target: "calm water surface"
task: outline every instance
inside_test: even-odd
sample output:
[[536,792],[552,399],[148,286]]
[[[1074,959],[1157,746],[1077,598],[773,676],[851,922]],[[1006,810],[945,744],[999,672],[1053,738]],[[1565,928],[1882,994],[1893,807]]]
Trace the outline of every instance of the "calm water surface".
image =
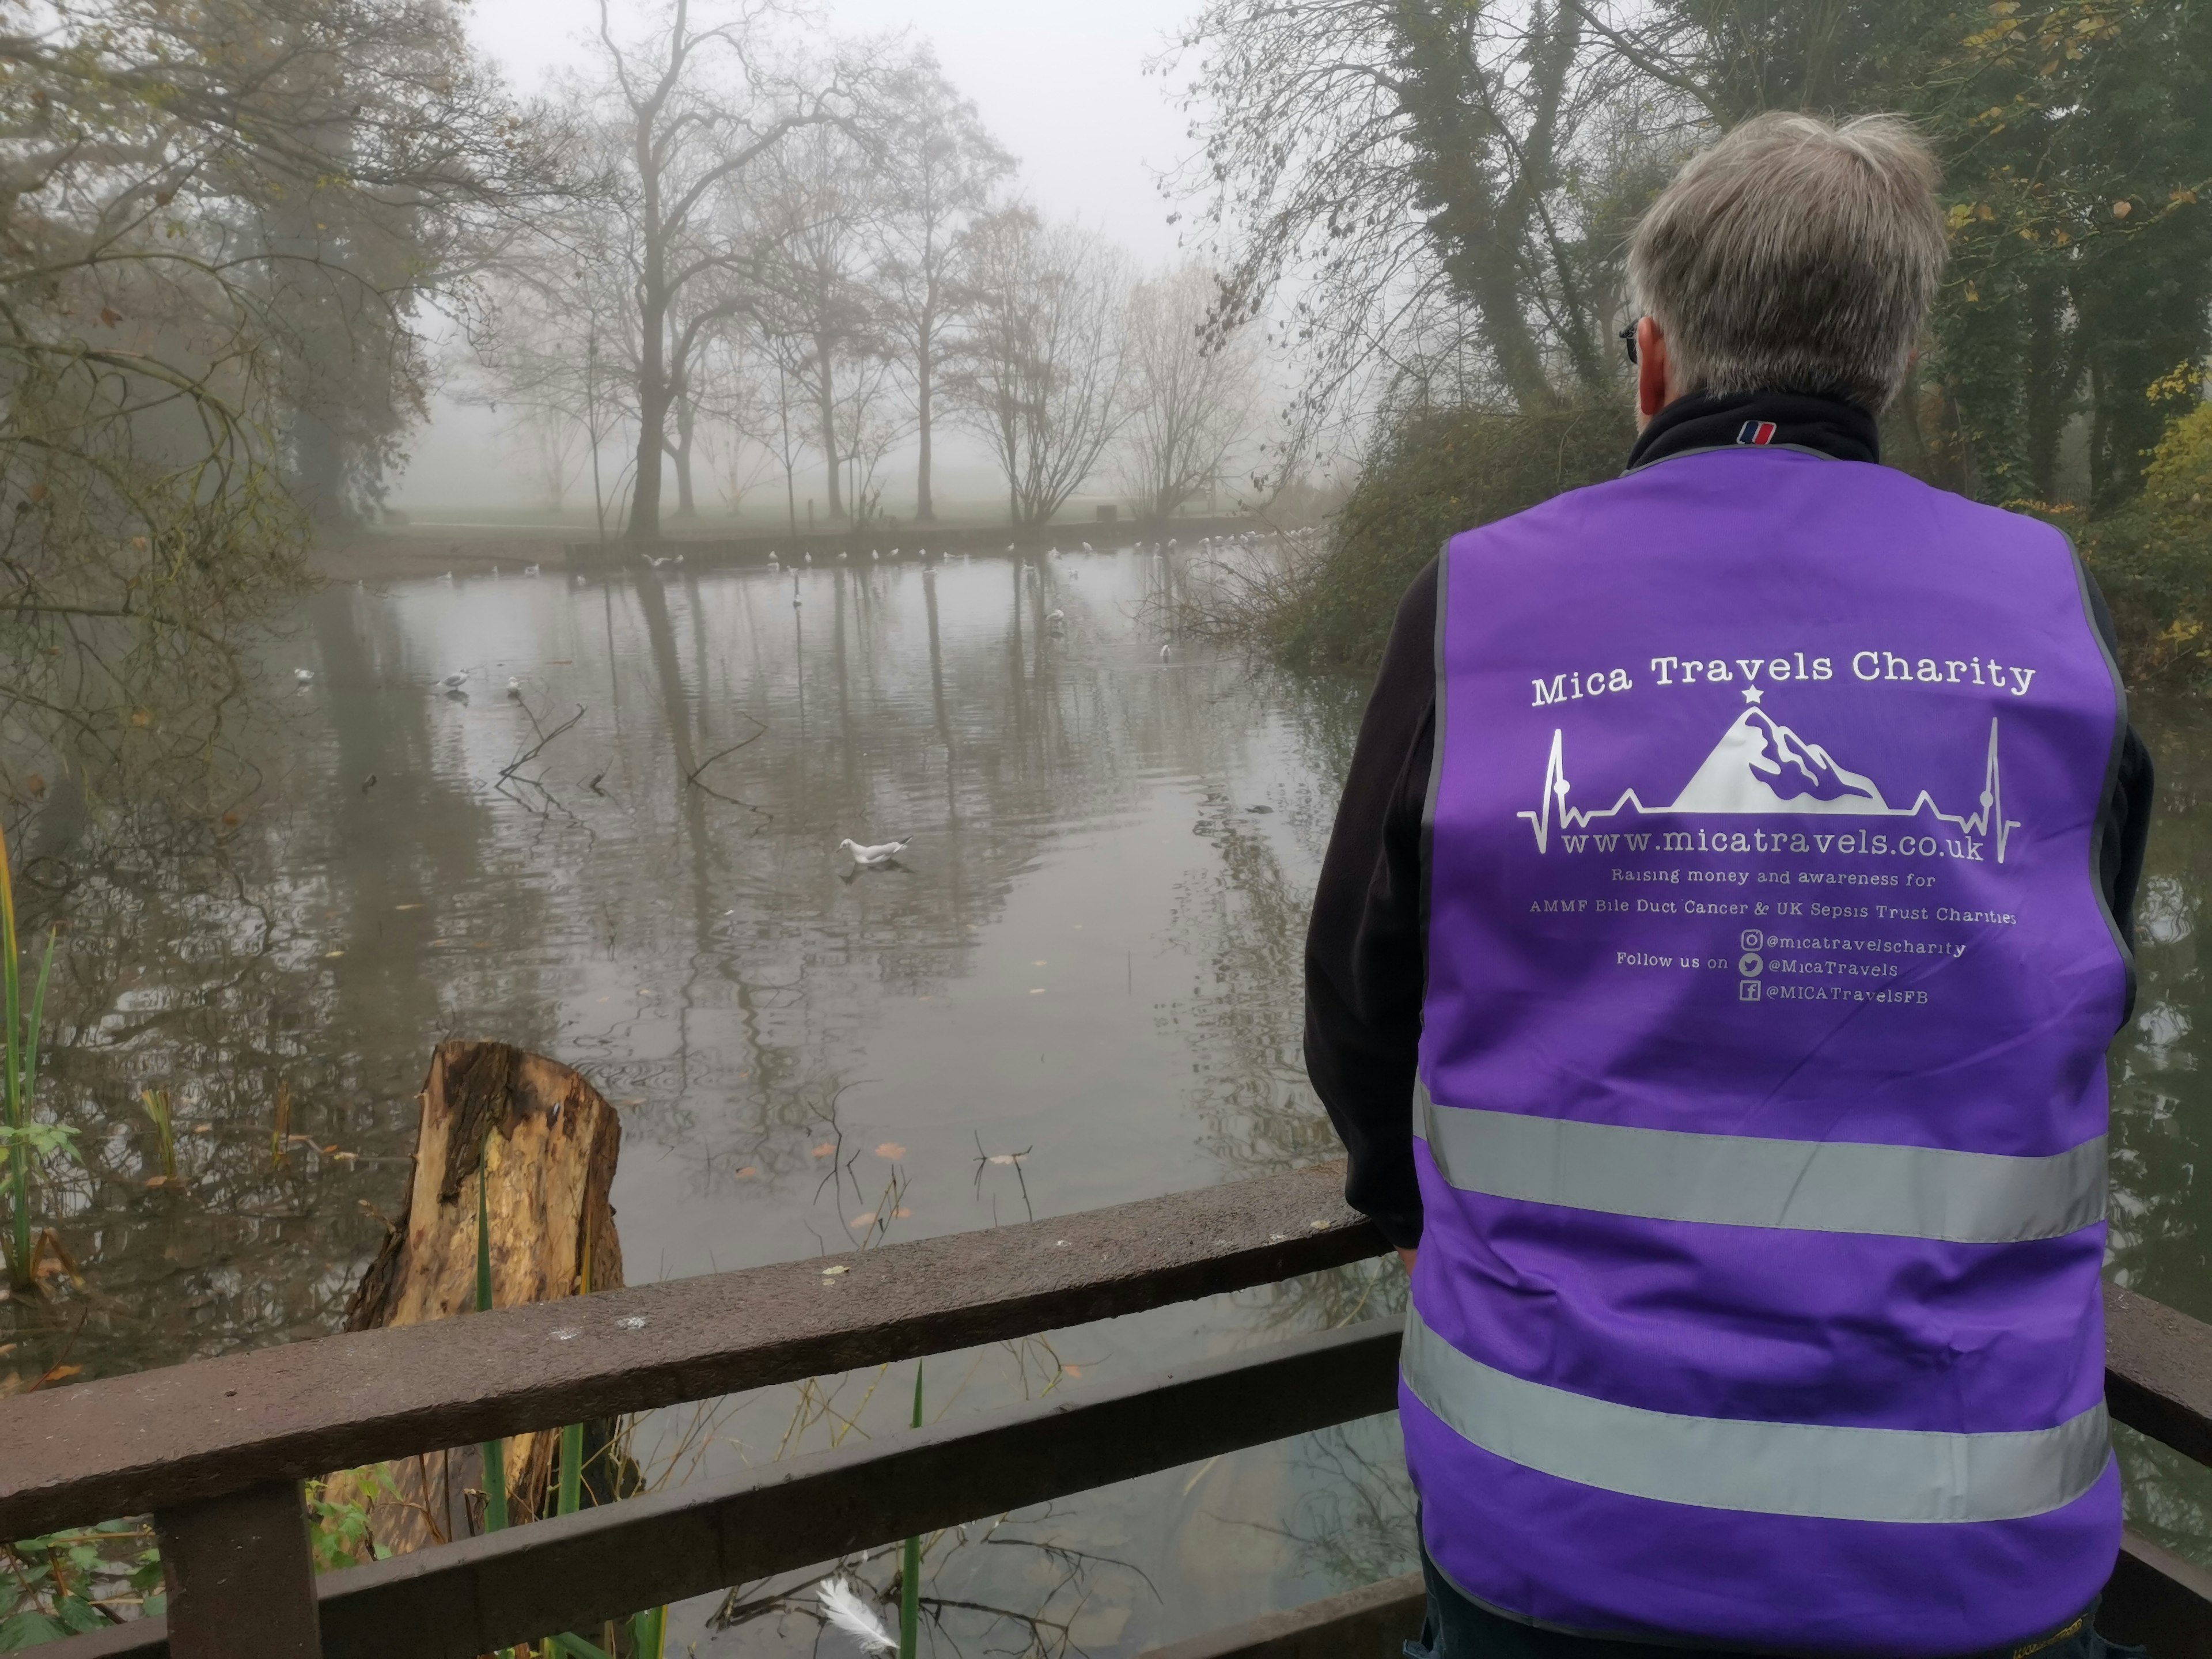
[[[1178,645],[1162,661],[1155,606],[1173,565],[1126,549],[1019,566],[1012,559],[341,586],[314,598],[265,656],[266,695],[241,736],[252,775],[217,855],[165,860],[160,817],[56,798],[24,833],[36,884],[72,925],[59,967],[53,1101],[83,1126],[87,1169],[58,1199],[88,1286],[60,1328],[17,1318],[0,1376],[64,1361],[96,1376],[329,1331],[402,1194],[428,1049],[445,1036],[501,1037],[578,1066],[622,1111],[625,1145],[614,1198],[631,1283],[850,1249],[885,1210],[892,1240],[1063,1212],[1281,1169],[1334,1153],[1297,1057],[1304,915],[1364,687],[1292,679]],[[935,1651],[1121,1654],[1405,1568],[1412,1532],[1392,1425],[1380,1422],[1182,1469],[935,1540],[927,1593],[947,1601]],[[2115,1274],[2209,1319],[2207,991],[2202,914],[2211,864],[2212,720],[2201,704],[2140,710],[2162,766],[2135,1024],[2115,1049]],[[1400,1305],[1400,1276],[1378,1266],[930,1364],[932,1417],[1097,1382]],[[673,1480],[896,1429],[911,1404],[910,1366],[656,1417],[638,1437],[649,1470]],[[683,1608],[671,1652],[780,1653],[819,1635],[786,1581]],[[2185,1547],[2212,1539],[2203,1484],[2154,1452],[2128,1449],[2138,1519]],[[183,1192],[146,1188],[159,1153],[136,1096],[147,1086],[173,1091]],[[854,873],[836,843],[913,835],[897,866]],[[280,1095],[298,1140],[270,1155]],[[436,684],[466,669],[465,698]]]

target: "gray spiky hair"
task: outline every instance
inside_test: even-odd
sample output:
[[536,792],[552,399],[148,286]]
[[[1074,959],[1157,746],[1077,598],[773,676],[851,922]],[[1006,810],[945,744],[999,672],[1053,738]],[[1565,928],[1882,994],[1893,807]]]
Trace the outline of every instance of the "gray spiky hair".
[[1946,252],[1938,164],[1927,144],[1903,117],[1873,114],[1836,126],[1811,115],[1773,111],[1752,118],[1689,161],[1644,216],[1631,240],[1626,274],[1632,304],[1661,325],[1674,367],[1690,389],[1717,392],[1793,389],[1842,397],[1878,413],[1900,388],[1938,283]]

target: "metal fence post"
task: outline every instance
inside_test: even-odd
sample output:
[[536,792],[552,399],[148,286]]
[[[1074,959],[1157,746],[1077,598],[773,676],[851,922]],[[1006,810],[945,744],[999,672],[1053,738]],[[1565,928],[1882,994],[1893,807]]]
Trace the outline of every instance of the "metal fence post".
[[157,1511],[155,1521],[167,1589],[167,1620],[171,1659],[323,1659],[313,1565],[301,1484],[289,1480],[262,1484],[240,1492]]

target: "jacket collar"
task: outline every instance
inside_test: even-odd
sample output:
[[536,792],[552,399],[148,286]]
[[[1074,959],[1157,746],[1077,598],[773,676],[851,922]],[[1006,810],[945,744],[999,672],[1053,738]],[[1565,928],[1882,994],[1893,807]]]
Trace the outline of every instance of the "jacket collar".
[[1759,392],[1726,394],[1693,393],[1676,399],[1655,416],[1637,439],[1629,456],[1628,470],[1694,450],[1761,445],[1808,450],[1838,459],[1879,463],[1880,446],[1876,418],[1856,405],[1832,397],[1800,392]]

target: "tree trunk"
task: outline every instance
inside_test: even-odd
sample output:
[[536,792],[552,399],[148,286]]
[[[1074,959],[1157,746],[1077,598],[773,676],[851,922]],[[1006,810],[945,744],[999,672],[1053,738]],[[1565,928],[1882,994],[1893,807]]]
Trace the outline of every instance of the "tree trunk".
[[932,322],[926,314],[918,334],[916,364],[918,432],[918,450],[915,521],[921,525],[935,522],[932,473],[933,463],[933,380]]
[[676,518],[690,521],[696,517],[693,479],[693,442],[696,423],[696,409],[687,386],[681,389],[674,406],[678,441],[669,451],[675,467],[678,496]]
[[[1421,208],[1454,287],[1474,305],[1480,317],[1480,331],[1504,386],[1525,412],[1553,408],[1558,403],[1524,302],[1520,261],[1530,199],[1520,194],[1498,201],[1484,168],[1496,149],[1494,124],[1483,108],[1482,70],[1470,39],[1474,14],[1459,5],[1395,7],[1391,18],[1400,80],[1397,100],[1408,121]],[[1565,74],[1565,60],[1538,54],[1539,92],[1553,92],[1547,71]]]
[[639,434],[628,536],[634,540],[648,540],[659,537],[663,451],[671,391],[665,356],[666,330],[670,296],[666,285],[666,248],[659,220],[659,173],[654,151],[652,118],[641,115],[635,134],[635,161],[644,188],[642,206],[645,226],[642,269],[639,285],[641,356],[638,388]]
[[[486,1209],[493,1306],[506,1307],[623,1286],[622,1251],[609,1196],[622,1136],[617,1113],[581,1075],[559,1063],[501,1043],[449,1041],[436,1047],[422,1093],[414,1173],[405,1205],[349,1304],[344,1328],[353,1331],[465,1316],[475,1310],[479,1188]],[[369,1536],[359,1545],[363,1560],[378,1545],[398,1555],[482,1530],[480,1451],[471,1446],[332,1476],[325,1499],[367,1510]],[[510,1516],[516,1523],[553,1512],[560,1429],[555,1425],[504,1443]],[[618,1479],[602,1451],[612,1438],[612,1424],[586,1425],[585,1481],[595,1502],[611,1499],[632,1477]]]
[[819,365],[819,415],[827,481],[827,513],[833,521],[844,516],[836,424],[832,354],[828,338],[818,336],[816,342]]
[[665,446],[666,417],[671,400],[661,379],[657,349],[648,349],[649,364],[641,371],[638,444],[628,534],[633,540],[651,540],[659,537],[663,454]]

